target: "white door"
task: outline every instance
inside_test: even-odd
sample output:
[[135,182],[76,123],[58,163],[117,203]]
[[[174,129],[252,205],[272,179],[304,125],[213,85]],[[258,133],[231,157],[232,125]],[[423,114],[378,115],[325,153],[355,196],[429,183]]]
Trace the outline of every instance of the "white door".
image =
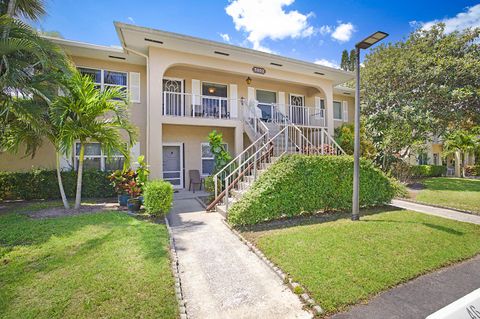
[[169,182],[176,188],[183,188],[183,157],[182,146],[181,144],[177,145],[163,145],[163,179]]
[[306,109],[304,106],[304,96],[300,95],[292,94],[290,94],[290,119],[293,123],[301,125],[307,125],[308,119],[308,114],[306,114]]

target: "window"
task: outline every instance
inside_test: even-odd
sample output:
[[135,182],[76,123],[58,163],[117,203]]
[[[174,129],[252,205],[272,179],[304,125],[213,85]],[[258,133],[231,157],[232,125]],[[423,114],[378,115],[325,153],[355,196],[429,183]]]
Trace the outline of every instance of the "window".
[[88,75],[95,83],[97,88],[102,90],[108,87],[119,87],[123,91],[127,89],[127,72],[108,71],[110,70],[95,69],[79,67],[78,70],[83,75]]
[[211,83],[204,82],[203,84],[202,82],[202,95],[207,96],[223,97],[226,98],[227,96],[227,85]]
[[[209,143],[201,143],[201,174],[204,175],[211,175],[214,169],[215,164],[214,157],[211,151]],[[226,143],[222,144],[222,145],[225,150],[228,151],[228,145]]]
[[334,120],[342,120],[342,103],[338,101],[333,101],[333,116]]
[[428,163],[428,155],[425,153],[420,153],[418,156],[417,161],[419,166],[420,165],[427,165]]
[[[108,159],[101,149],[100,143],[85,143],[84,162],[83,170],[90,169],[95,169],[99,170],[106,171],[114,170],[123,168],[124,160],[123,155],[117,152],[112,155]],[[75,147],[74,166],[76,171],[78,168],[78,163],[80,151],[80,143],[76,143]]]

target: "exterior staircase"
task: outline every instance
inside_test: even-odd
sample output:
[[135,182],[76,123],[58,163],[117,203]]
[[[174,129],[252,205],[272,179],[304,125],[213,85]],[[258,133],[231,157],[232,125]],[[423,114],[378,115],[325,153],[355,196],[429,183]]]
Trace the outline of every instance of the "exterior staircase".
[[271,118],[266,122],[259,118],[255,104],[244,108],[244,123],[245,131],[253,142],[240,154],[214,176],[215,190],[215,198],[207,208],[207,212],[215,210],[226,218],[230,206],[241,198],[256,180],[276,161],[284,155],[289,154],[332,155],[344,155],[345,153],[323,127],[317,127],[299,128],[277,109],[272,107]]

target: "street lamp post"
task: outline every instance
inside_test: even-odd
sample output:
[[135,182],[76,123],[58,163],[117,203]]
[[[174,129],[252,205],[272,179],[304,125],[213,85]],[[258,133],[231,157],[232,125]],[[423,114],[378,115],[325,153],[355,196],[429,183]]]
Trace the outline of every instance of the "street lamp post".
[[356,82],[355,105],[354,135],[354,166],[353,185],[352,208],[352,215],[351,219],[355,221],[360,219],[359,212],[359,195],[360,173],[360,49],[366,49],[387,37],[388,33],[378,31],[356,44]]

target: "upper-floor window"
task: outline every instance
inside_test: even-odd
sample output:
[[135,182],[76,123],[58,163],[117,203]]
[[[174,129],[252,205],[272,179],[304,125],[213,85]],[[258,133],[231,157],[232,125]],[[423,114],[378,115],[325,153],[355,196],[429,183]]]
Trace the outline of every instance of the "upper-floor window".
[[[109,159],[102,151],[100,143],[94,142],[90,143],[86,143],[84,153],[84,160],[83,169],[95,169],[105,171],[109,171],[123,168],[124,160],[124,156],[117,152],[111,155]],[[74,162],[74,167],[76,171],[78,168],[78,163],[80,152],[80,143],[77,142],[75,145]]]
[[97,88],[102,90],[108,87],[119,87],[122,91],[127,89],[127,84],[128,86],[127,80],[128,74],[127,72],[111,71],[107,70],[79,67],[78,69],[80,73],[84,75],[88,75],[95,83]]
[[341,120],[343,119],[342,104],[340,101],[333,101],[333,118],[336,120]]

